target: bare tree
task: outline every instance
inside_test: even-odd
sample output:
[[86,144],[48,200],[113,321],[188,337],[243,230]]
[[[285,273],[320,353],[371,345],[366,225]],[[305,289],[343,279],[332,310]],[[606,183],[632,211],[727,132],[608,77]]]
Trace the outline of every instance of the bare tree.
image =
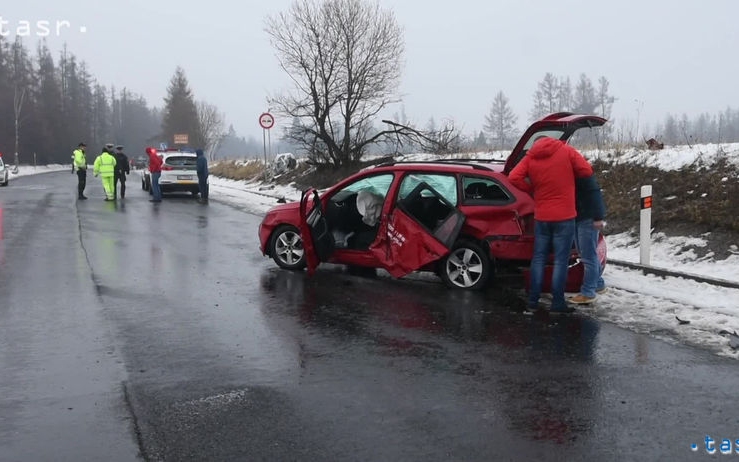
[[211,160],[214,160],[214,155],[225,135],[225,121],[223,115],[215,105],[203,101],[197,102],[197,111],[198,125],[200,133],[200,137],[204,142],[203,148]]
[[304,149],[312,161],[339,165],[360,159],[370,145],[384,141],[394,131],[374,130],[372,123],[379,112],[390,104],[399,101],[396,92],[400,77],[404,46],[402,32],[392,12],[381,10],[378,4],[360,0],[297,0],[288,11],[267,19],[265,30],[270,37],[281,66],[288,74],[295,86],[294,90],[269,99],[269,104],[278,113],[301,122],[291,125],[285,136]]
[[418,130],[412,127],[388,120],[381,121],[391,127],[387,132],[395,137],[395,143],[400,149],[407,143],[419,147],[421,151],[434,154],[447,154],[457,152],[461,150],[463,140],[460,132],[454,125],[453,121],[449,120],[445,121],[440,128],[437,128],[433,118],[430,120],[429,127],[424,131]]

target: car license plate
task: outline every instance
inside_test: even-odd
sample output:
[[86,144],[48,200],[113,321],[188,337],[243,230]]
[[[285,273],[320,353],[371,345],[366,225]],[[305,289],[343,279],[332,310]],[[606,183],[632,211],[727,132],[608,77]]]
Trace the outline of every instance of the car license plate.
[[179,180],[192,180],[193,178],[193,176],[191,175],[178,175],[177,178]]

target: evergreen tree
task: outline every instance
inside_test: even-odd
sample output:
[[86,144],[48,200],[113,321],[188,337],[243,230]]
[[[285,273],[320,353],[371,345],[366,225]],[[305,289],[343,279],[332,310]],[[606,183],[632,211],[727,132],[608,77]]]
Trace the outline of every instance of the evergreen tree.
[[162,123],[162,137],[169,145],[174,145],[174,134],[187,134],[189,139],[189,146],[201,147],[205,144],[199,129],[197,108],[184,71],[178,65],[167,89],[168,94],[165,98],[165,105]]
[[38,110],[38,130],[36,137],[38,141],[36,149],[47,162],[67,162],[68,155],[66,148],[59,145],[59,140],[63,137],[64,131],[63,120],[60,116],[62,112],[62,98],[60,84],[53,57],[45,43],[40,43],[37,50],[38,70],[38,77],[37,81],[38,91],[36,95]]
[[557,111],[571,111],[573,106],[573,102],[572,87],[570,78],[566,77],[559,80],[558,95],[557,93],[558,102]]
[[485,122],[483,129],[485,133],[495,149],[499,150],[512,147],[517,131],[516,125],[517,118],[510,106],[507,98],[501,90],[496,95],[489,113],[485,118]]
[[596,93],[591,80],[583,73],[580,77],[575,89],[573,100],[573,112],[581,114],[596,114],[597,112],[598,102],[596,97]]

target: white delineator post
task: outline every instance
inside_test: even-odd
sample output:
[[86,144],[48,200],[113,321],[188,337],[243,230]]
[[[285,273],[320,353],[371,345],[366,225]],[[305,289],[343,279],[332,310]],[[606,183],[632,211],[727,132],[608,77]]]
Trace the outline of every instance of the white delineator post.
[[650,265],[651,224],[652,190],[652,185],[645,185],[641,187],[641,199],[640,203],[641,208],[640,215],[640,264],[645,265]]

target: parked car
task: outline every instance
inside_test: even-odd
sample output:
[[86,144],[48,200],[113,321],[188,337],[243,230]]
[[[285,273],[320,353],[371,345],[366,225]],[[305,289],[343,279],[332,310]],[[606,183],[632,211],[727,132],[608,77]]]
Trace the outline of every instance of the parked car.
[[[263,254],[270,257],[282,268],[293,270],[307,268],[311,273],[321,261],[359,267],[382,268],[397,278],[415,271],[434,271],[450,288],[479,289],[486,287],[496,272],[516,271],[525,275],[533,253],[534,226],[532,197],[509,183],[508,174],[523,157],[535,139],[543,135],[567,141],[579,128],[602,126],[607,120],[597,116],[556,113],[535,122],[529,127],[505,161],[452,159],[426,162],[389,162],[365,169],[344,179],[321,194],[313,188],[304,191],[300,201],[276,206],[267,212],[259,227],[260,248]],[[567,291],[579,291],[584,270],[573,247],[567,282]],[[607,248],[601,235],[598,247],[601,264],[605,265]]]
[[7,166],[4,162],[2,156],[1,152],[0,154],[0,185],[3,186],[8,186],[9,182],[9,170]]
[[[159,183],[162,193],[179,192],[189,192],[194,195],[199,194],[199,189],[196,165],[196,153],[174,149],[159,151],[158,154],[163,159],[162,171],[160,176]],[[143,189],[151,194],[151,174],[148,169],[148,160],[147,166],[142,173],[141,181]]]
[[148,166],[148,157],[144,155],[140,156],[138,156],[134,159],[132,161],[132,167],[135,169],[146,169]]

